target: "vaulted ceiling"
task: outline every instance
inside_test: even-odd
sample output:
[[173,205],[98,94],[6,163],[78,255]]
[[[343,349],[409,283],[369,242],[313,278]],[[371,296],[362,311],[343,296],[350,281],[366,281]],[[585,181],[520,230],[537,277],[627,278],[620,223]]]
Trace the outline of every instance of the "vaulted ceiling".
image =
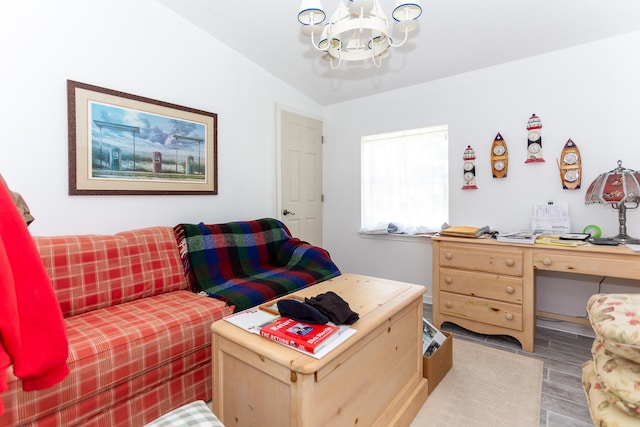
[[[328,62],[311,45],[309,38],[304,35],[296,18],[300,4],[299,0],[157,0],[162,4],[279,78],[321,104],[327,105],[479,69],[640,30],[640,0],[421,0],[423,14],[419,21],[419,29],[411,34],[405,46],[391,50],[391,54],[378,69],[370,63],[343,63],[339,69],[331,70]],[[330,15],[335,10],[339,0],[324,0],[323,5]],[[379,0],[389,17],[393,6],[391,0]]]

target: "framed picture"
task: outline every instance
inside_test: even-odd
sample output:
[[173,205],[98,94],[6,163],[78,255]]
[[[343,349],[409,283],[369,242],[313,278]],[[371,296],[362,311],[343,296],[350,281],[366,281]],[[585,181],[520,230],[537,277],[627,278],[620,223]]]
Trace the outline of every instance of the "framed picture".
[[217,194],[217,114],[177,105],[74,81],[67,80],[69,143],[69,195],[208,195]]

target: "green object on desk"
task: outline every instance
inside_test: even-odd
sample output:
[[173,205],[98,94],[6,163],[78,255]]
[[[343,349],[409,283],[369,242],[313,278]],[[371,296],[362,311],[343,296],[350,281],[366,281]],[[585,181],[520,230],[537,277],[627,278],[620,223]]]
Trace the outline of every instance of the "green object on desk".
[[583,229],[583,233],[587,234],[587,233],[591,235],[592,238],[597,238],[601,237],[602,232],[600,228],[596,225],[588,225]]

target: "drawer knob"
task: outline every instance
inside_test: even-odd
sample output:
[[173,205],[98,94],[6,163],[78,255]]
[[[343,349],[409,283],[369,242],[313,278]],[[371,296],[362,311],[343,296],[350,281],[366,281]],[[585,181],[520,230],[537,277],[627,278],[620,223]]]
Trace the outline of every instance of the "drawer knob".
[[451,260],[453,258],[452,254],[447,252],[448,253],[444,253],[446,254],[444,255],[447,260]]
[[445,283],[447,284],[451,284],[453,281],[451,277],[446,277],[445,279]]
[[550,266],[552,263],[551,259],[547,258],[546,257],[543,261],[543,264],[546,266]]
[[506,265],[510,267],[514,265],[515,263],[513,259],[507,259],[505,263],[506,263]]
[[514,289],[512,286],[507,286],[506,289],[505,289],[508,294],[513,294],[515,290]]
[[505,315],[506,320],[509,320],[510,321],[514,319],[514,317],[512,313],[506,312]]
[[450,309],[451,307],[452,309],[453,305],[450,301],[446,301],[448,302],[445,302],[445,306]]

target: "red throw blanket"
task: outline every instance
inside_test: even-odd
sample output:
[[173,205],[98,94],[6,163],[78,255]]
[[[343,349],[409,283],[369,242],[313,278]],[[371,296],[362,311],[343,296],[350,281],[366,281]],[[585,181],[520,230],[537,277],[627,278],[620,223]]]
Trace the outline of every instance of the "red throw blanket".
[[[23,390],[30,391],[48,388],[65,378],[69,371],[66,363],[68,347],[62,314],[41,259],[25,223],[13,202],[8,189],[0,183],[0,393],[6,391],[7,387],[5,370],[12,364],[14,375],[22,380]],[[0,399],[0,414],[5,411]]]

